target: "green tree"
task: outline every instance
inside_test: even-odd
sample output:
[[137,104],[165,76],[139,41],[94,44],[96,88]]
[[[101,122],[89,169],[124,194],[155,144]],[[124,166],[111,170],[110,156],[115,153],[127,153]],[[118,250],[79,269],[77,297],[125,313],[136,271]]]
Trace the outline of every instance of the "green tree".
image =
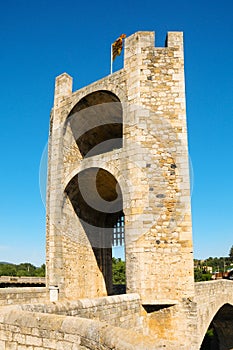
[[19,276],[17,277],[24,276],[31,276],[44,277],[45,275],[45,264],[42,264],[41,267],[36,267],[30,263],[21,263],[17,265],[16,264],[0,263],[0,276]]
[[16,270],[16,265],[12,264],[0,264],[0,276],[16,276],[17,268]]
[[36,268],[35,272],[35,276],[40,277],[45,277],[45,264],[42,264],[41,267]]
[[118,259],[113,257],[112,260],[112,270],[113,280],[113,284],[124,284],[126,283],[125,270],[125,261],[122,261],[119,257]]
[[199,268],[195,268],[194,271],[194,278],[195,282],[206,281],[211,280],[212,275],[204,270]]
[[229,252],[230,261],[233,262],[233,245],[232,245]]
[[17,266],[17,276],[34,276],[35,274],[36,267],[30,263],[22,263],[18,265]]

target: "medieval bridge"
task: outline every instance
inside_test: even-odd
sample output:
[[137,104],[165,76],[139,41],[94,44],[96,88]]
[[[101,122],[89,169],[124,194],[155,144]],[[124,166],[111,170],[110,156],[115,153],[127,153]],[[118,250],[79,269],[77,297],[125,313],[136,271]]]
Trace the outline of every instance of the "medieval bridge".
[[[48,164],[46,248],[46,287],[22,288],[5,288],[0,291],[0,349],[40,350],[47,349],[93,350],[172,349],[196,350],[201,348],[207,329],[211,325],[215,332],[215,349],[233,350],[233,281],[222,280],[194,283],[192,231],[188,150],[185,99],[183,37],[181,32],[169,32],[165,48],[155,48],[153,32],[138,32],[125,39],[124,68],[77,91],[72,92],[72,78],[66,73],[56,77],[54,104],[51,114],[50,125]],[[112,276],[112,251],[114,246],[123,243],[126,265],[126,294],[114,295]]]

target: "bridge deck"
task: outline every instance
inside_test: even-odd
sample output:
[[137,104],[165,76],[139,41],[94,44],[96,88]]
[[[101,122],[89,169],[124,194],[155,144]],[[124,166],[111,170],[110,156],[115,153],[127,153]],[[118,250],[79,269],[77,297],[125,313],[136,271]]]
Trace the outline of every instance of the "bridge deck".
[[18,285],[37,286],[45,286],[45,277],[32,277],[20,276],[22,277],[14,276],[0,276],[0,287],[14,286]]

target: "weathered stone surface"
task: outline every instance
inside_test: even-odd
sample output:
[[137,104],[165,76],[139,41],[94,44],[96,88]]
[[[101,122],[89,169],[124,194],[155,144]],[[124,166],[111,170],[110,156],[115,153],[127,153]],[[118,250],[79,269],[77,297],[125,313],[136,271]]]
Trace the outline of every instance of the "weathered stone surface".
[[[47,251],[48,285],[59,287],[59,299],[65,298],[69,299],[101,297],[111,292],[111,241],[107,243],[107,226],[103,226],[106,221],[111,221],[110,206],[99,212],[90,209],[93,203],[99,205],[101,196],[111,202],[116,198],[122,201],[121,209],[125,216],[125,240],[127,287],[127,293],[139,293],[143,304],[151,304],[167,300],[175,302],[194,295],[192,245],[186,120],[184,78],[183,41],[182,32],[168,32],[167,48],[154,48],[154,32],[138,32],[126,39],[125,46],[125,57],[123,69],[75,92],[71,88],[72,80],[66,73],[56,78],[54,107],[51,116],[48,183],[47,218]],[[123,140],[111,149],[109,142],[116,138]],[[99,181],[93,183],[94,169],[99,169]],[[113,196],[116,184],[120,190],[122,198]],[[93,243],[94,239],[107,245],[95,248]],[[84,194],[80,188],[80,180],[85,181]],[[111,174],[116,183],[114,186],[107,174]],[[94,231],[93,238],[88,225],[92,225]],[[96,187],[100,197],[94,195]]]
[[93,299],[82,299],[75,301],[68,301],[45,304],[30,304],[22,305],[21,309],[26,311],[47,313],[82,317],[106,322],[110,325],[128,329],[129,328],[136,330],[142,333],[143,331],[143,317],[141,314],[141,303],[139,295],[135,294],[126,294],[124,295],[118,295]]
[[13,288],[0,288],[0,306],[11,305],[16,304],[33,303],[44,302],[48,299],[49,295],[48,293],[48,289],[44,287],[17,287]]
[[[5,310],[2,308],[1,312],[2,316],[0,323],[1,349],[59,349],[84,350],[88,349],[99,350],[106,350],[113,349],[120,350],[159,349],[160,347],[155,344],[155,339],[152,337],[140,335],[129,330],[117,328],[101,322],[77,317],[61,316],[49,314],[35,313],[15,309]],[[14,330],[17,325],[20,329],[20,334]],[[25,327],[25,319],[27,319],[27,324],[31,324],[31,327]],[[41,330],[37,336],[35,333],[35,329]],[[5,330],[7,326],[7,331]]]

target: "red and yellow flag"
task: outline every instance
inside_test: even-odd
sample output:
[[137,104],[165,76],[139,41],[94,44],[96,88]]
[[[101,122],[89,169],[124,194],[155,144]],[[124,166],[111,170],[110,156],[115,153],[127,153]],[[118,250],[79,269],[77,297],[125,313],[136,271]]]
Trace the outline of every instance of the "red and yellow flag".
[[127,35],[123,34],[112,44],[112,61],[114,61],[116,57],[120,55],[123,47],[123,40],[126,36]]

